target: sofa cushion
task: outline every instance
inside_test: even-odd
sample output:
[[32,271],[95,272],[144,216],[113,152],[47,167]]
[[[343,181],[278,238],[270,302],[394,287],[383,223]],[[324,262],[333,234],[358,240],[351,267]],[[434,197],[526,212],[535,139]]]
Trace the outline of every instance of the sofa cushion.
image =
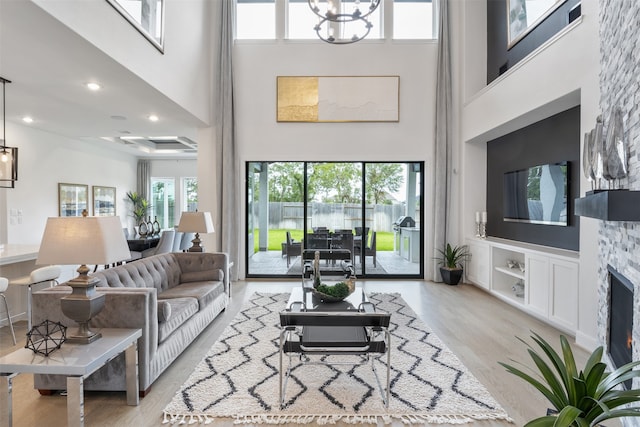
[[198,303],[196,298],[176,298],[164,300],[171,308],[171,315],[167,321],[159,323],[158,328],[158,344],[162,343],[167,338],[175,331],[181,327],[188,319],[198,312]]
[[200,311],[220,295],[224,293],[224,286],[222,282],[202,281],[204,282],[194,282],[181,284],[163,292],[158,295],[158,300],[161,300],[177,298],[184,298],[188,297],[197,299]]
[[208,281],[223,281],[224,277],[224,272],[220,269],[209,269],[207,270],[198,271],[190,272],[186,272],[182,273],[180,277],[181,283],[197,282]]
[[172,314],[171,305],[168,301],[164,300],[160,300],[158,301],[157,302],[157,308],[158,322],[160,323],[165,322],[169,320]]

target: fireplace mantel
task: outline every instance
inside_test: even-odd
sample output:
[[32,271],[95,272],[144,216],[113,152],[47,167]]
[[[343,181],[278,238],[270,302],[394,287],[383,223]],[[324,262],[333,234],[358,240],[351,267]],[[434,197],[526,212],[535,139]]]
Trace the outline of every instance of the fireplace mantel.
[[582,198],[575,199],[574,211],[576,216],[583,216],[590,217],[606,221],[640,221],[640,191],[622,190],[605,190],[588,193]]

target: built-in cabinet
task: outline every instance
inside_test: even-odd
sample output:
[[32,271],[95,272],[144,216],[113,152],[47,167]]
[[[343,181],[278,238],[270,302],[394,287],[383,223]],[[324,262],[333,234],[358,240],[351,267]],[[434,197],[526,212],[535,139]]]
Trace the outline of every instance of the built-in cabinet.
[[466,241],[470,254],[466,267],[466,280],[490,292],[499,298],[573,335],[577,329],[578,307],[578,282],[579,260],[576,252],[498,239],[488,239],[470,238]]

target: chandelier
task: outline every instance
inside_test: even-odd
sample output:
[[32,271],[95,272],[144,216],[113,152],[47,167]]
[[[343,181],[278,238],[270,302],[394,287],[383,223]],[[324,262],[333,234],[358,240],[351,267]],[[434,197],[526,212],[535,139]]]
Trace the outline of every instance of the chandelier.
[[6,146],[6,102],[5,87],[6,83],[11,83],[11,81],[0,76],[0,83],[2,83],[2,117],[3,121],[2,128],[2,137],[0,140],[0,188],[14,188],[17,180],[17,159],[18,149],[15,147],[10,147]]
[[[354,43],[363,39],[369,34],[373,26],[367,18],[378,8],[381,0],[368,0],[364,1],[356,0],[308,0],[309,7],[319,18],[318,22],[313,28],[320,39],[328,43],[335,44],[347,44]],[[341,34],[344,36],[337,36]]]

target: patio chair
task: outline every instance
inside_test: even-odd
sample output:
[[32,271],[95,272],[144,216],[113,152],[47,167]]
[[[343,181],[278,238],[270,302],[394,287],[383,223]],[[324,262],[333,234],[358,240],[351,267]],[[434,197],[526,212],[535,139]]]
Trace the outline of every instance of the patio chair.
[[[375,268],[377,266],[376,253],[377,252],[376,247],[376,233],[377,235],[376,231],[372,232],[371,244],[366,246],[365,247],[364,252],[365,260],[366,262],[366,256],[372,256],[373,258],[373,264]],[[361,264],[363,261],[362,255],[361,254]]]
[[291,257],[296,257],[301,255],[302,249],[302,242],[296,242],[291,236],[290,231],[286,231],[286,240],[284,249],[287,260],[287,268],[289,268],[291,261]]
[[331,249],[345,249],[350,251],[351,257],[351,262],[354,263],[354,235],[350,233],[334,234],[331,240]]
[[[304,303],[293,303],[290,311],[280,312],[280,324],[281,328],[280,339],[279,375],[280,407],[285,408],[286,387],[293,368],[307,364],[318,364],[333,365],[344,364],[356,366],[370,363],[385,407],[389,406],[390,392],[390,368],[391,352],[389,326],[391,313],[376,312],[372,303],[362,303],[358,311],[331,311],[327,312],[317,311],[305,311]],[[328,357],[323,357],[313,362],[310,356],[330,356],[332,355],[347,355],[360,356],[360,360],[353,363],[347,361],[331,363]],[[374,361],[386,353],[386,377],[385,388],[381,383]],[[298,380],[303,381],[303,372],[297,368],[296,375]],[[285,371],[283,358],[288,354],[288,365]],[[293,364],[294,356],[301,361],[297,365]]]

